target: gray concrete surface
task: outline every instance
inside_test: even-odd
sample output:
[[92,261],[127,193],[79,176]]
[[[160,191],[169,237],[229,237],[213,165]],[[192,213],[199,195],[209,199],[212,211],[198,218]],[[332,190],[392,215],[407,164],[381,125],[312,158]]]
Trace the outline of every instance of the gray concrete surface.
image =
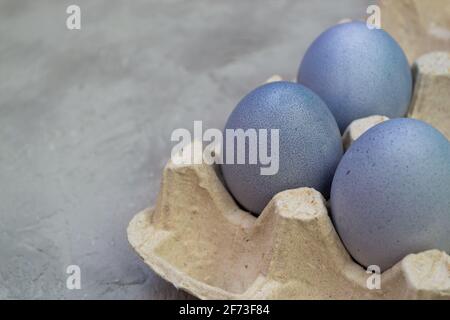
[[[170,133],[178,127],[192,129],[192,120],[204,120],[205,126],[221,128],[231,110],[242,96],[275,72],[293,80],[301,57],[310,42],[325,28],[343,18],[364,16],[369,0],[326,1],[275,0],[255,1],[175,1],[171,0],[137,1],[88,1],[0,0],[0,298],[43,299],[83,298],[88,299],[165,299],[190,297],[158,277],[144,265],[130,248],[126,239],[126,227],[133,214],[155,202],[162,168],[171,153]],[[82,11],[82,30],[69,32],[65,25],[68,4],[79,4]],[[66,267],[72,264],[80,265],[82,290],[66,289]]]

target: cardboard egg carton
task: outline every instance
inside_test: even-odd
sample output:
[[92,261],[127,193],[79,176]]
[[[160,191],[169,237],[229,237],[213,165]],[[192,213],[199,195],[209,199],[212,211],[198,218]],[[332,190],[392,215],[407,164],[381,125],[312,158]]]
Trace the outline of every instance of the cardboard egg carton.
[[287,190],[275,195],[258,218],[240,209],[225,188],[215,167],[208,165],[176,165],[169,161],[164,170],[160,193],[155,207],[144,210],[135,216],[128,227],[129,240],[134,249],[155,272],[178,287],[202,299],[397,299],[450,298],[450,257],[444,252],[433,250],[407,256],[392,268],[379,275],[366,270],[352,260],[342,244],[329,217],[325,201],[320,193],[310,188]]
[[[137,214],[130,223],[128,230],[128,238],[134,249],[155,272],[178,287],[202,299],[439,299],[450,299],[450,256],[444,252],[433,250],[407,256],[393,267],[380,275],[372,273],[373,269],[366,270],[352,260],[340,240],[329,217],[325,200],[319,192],[309,188],[287,190],[275,195],[258,218],[240,209],[224,186],[217,167],[205,164],[191,165],[177,165],[170,161],[164,169],[160,193],[155,207],[147,209]],[[377,116],[354,121],[344,136],[349,145],[355,140],[362,131],[385,119]],[[194,143],[186,148],[185,152],[201,153],[203,149]]]
[[[202,164],[180,165],[169,162],[164,169],[160,191],[156,205],[137,214],[130,223],[128,229],[128,239],[134,249],[154,271],[169,282],[201,299],[450,299],[450,256],[445,252],[433,250],[408,255],[391,268],[379,275],[373,267],[367,270],[352,260],[341,242],[329,216],[325,200],[319,192],[309,188],[302,188],[284,191],[275,195],[258,218],[239,208],[224,186],[218,166]],[[437,53],[418,60],[415,66],[415,91],[409,116],[427,120],[446,134],[450,133],[450,100],[440,99],[448,84],[450,68],[435,68],[447,64],[447,56]],[[354,121],[344,133],[343,143],[347,147],[369,128],[388,119],[382,116],[373,116]],[[182,150],[188,154],[195,153],[201,158],[203,149],[195,143]],[[282,77],[274,76],[267,81],[280,81]]]

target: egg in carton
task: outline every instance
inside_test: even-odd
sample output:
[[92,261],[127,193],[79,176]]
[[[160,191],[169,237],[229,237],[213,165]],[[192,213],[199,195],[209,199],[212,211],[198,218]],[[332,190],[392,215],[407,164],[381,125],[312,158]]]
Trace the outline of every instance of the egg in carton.
[[[392,267],[380,274],[375,265],[365,268],[355,262],[347,252],[336,232],[328,213],[326,201],[320,193],[310,188],[301,188],[283,191],[274,196],[259,217],[255,217],[239,207],[224,186],[220,173],[214,165],[200,164],[175,164],[171,160],[164,169],[161,188],[156,205],[137,214],[132,220],[128,228],[129,242],[146,263],[159,275],[176,286],[202,299],[450,299],[450,256],[443,251],[431,250],[408,255]],[[373,116],[354,121],[344,133],[343,142],[347,147],[369,128],[388,119],[382,116]],[[202,154],[201,144],[194,142],[181,152]],[[280,81],[280,76],[274,76],[269,81]]]

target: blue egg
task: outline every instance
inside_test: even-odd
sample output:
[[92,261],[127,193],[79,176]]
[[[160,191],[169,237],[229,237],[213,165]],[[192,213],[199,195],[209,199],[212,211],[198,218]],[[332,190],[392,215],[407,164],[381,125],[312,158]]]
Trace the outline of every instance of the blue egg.
[[305,54],[298,71],[298,82],[311,89],[323,99],[335,117],[342,133],[353,120],[373,115],[384,115],[390,118],[404,117],[410,103],[412,91],[412,77],[409,64],[402,49],[388,33],[381,29],[370,30],[363,22],[351,22],[335,26],[325,31],[314,41]]
[[440,132],[422,121],[410,119],[395,119],[381,123],[370,129],[354,142],[344,155],[338,166],[333,180],[330,199],[332,215],[335,226],[345,246],[354,259],[364,266],[378,265],[383,271],[392,266],[408,254],[431,249],[439,249],[450,253],[450,143]]
[[[234,145],[234,165],[229,162],[221,166],[224,179],[229,190],[237,201],[246,209],[252,213],[259,214],[275,194],[284,190],[301,187],[311,187],[321,192],[327,197],[334,172],[343,152],[341,137],[336,121],[323,101],[315,93],[301,85],[285,81],[266,84],[252,91],[240,101],[230,116],[225,127],[224,146],[236,139],[227,138],[226,130],[242,129],[246,131],[250,129],[267,129],[267,136],[268,154],[276,154],[275,144],[271,142],[274,135],[271,130],[278,129],[278,170],[275,174],[267,175],[261,175],[261,167],[268,167],[265,161],[260,162],[260,156],[265,154],[258,149],[258,162],[251,164],[249,160],[249,138],[246,142],[245,164],[237,164],[238,144]],[[224,148],[225,159],[229,150]],[[263,141],[260,134],[259,141]]]

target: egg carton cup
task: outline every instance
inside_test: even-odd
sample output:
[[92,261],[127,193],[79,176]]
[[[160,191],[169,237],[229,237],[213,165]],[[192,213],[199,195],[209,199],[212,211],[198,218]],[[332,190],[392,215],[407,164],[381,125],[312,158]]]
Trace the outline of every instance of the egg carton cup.
[[[319,192],[310,188],[300,188],[281,192],[274,196],[258,218],[239,207],[225,188],[217,166],[204,164],[180,165],[169,161],[163,172],[161,187],[155,206],[138,213],[131,221],[128,227],[128,240],[134,249],[155,272],[178,288],[182,289],[201,299],[450,299],[450,255],[436,249],[408,255],[392,267],[381,274],[373,274],[374,269],[367,270],[353,260],[344,247],[331,221],[325,200]],[[450,131],[448,90],[450,69],[447,64],[449,53],[435,52],[418,59],[413,68],[415,76],[415,90],[409,116],[428,121],[449,136]],[[354,121],[344,133],[343,142],[346,148],[370,127],[388,119],[382,116],[372,116]],[[203,150],[199,144],[193,143],[182,151],[201,154]],[[267,82],[280,81],[281,76],[273,76]]]

